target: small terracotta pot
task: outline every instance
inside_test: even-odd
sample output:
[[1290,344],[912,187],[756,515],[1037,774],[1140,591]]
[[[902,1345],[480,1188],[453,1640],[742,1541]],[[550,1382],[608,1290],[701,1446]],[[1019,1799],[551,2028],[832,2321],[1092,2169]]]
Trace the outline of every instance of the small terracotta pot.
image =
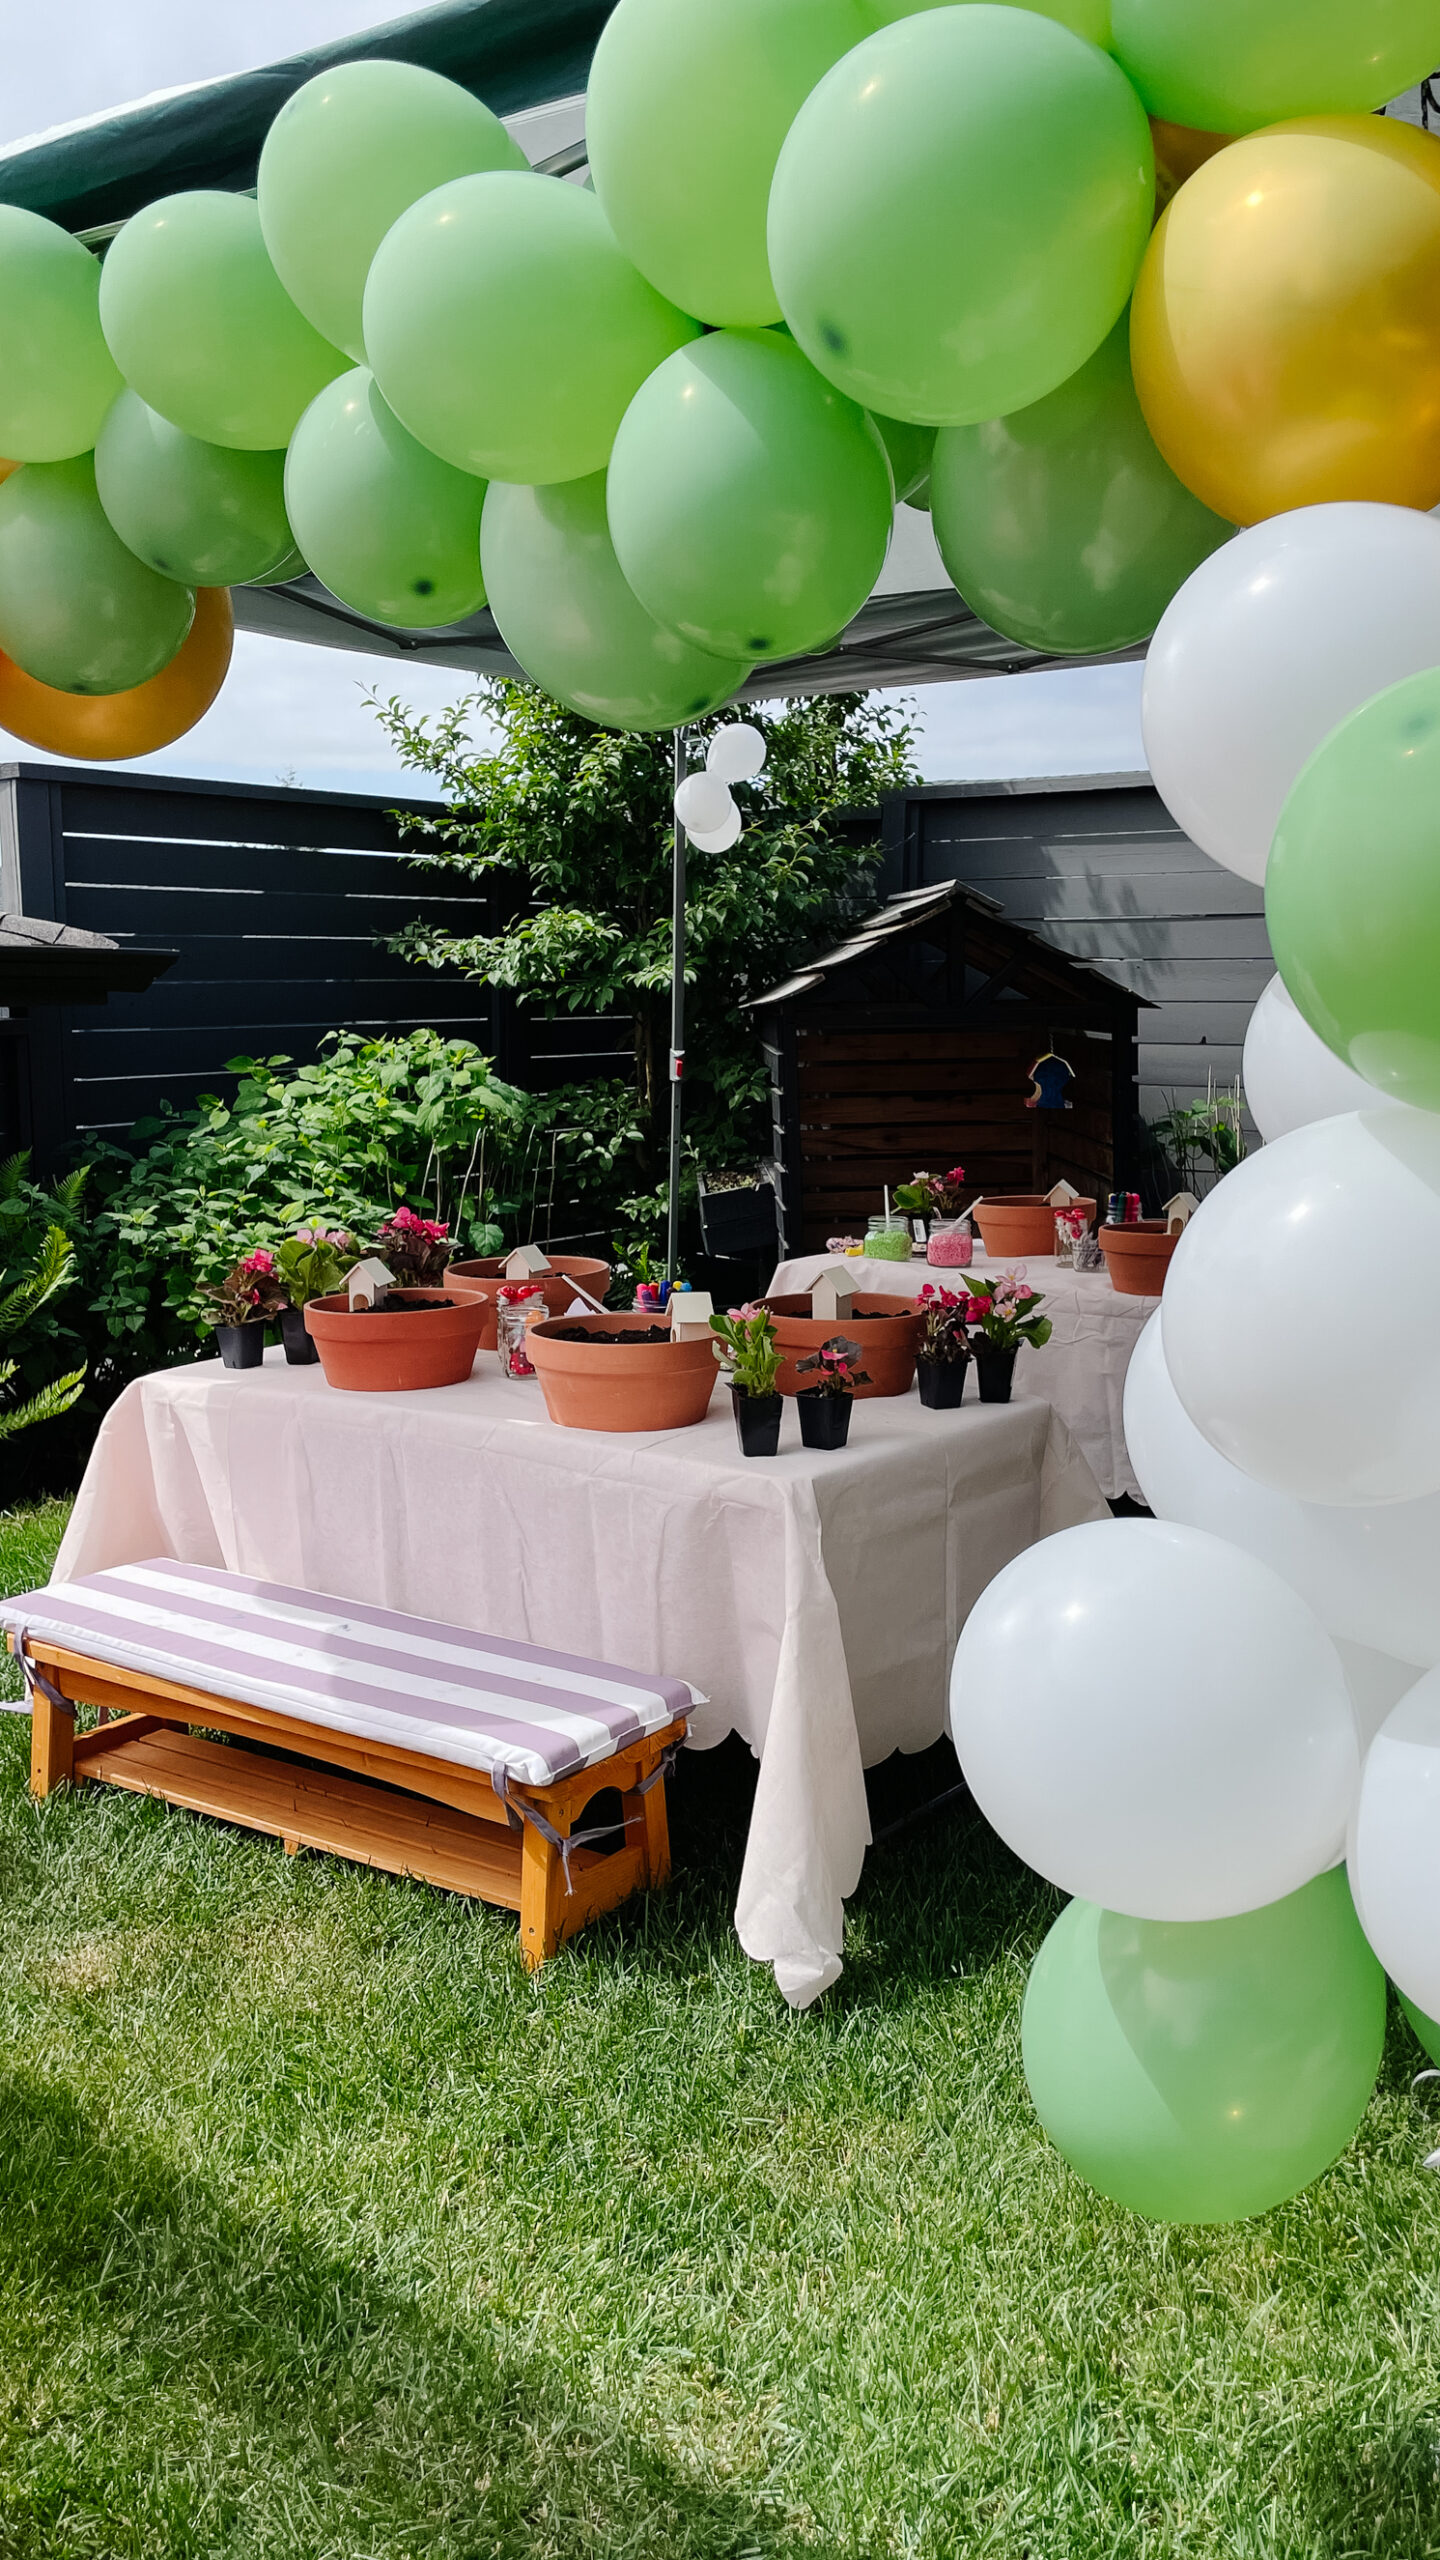
[[[1054,1210],[1040,1194],[999,1194],[982,1200],[973,1212],[974,1224],[979,1228],[988,1259],[1006,1262],[1022,1256],[1054,1254],[1055,1247]],[[1084,1212],[1087,1222],[1094,1222],[1097,1200],[1080,1198],[1068,1206]]]
[[[576,1284],[601,1301],[610,1282],[611,1266],[605,1262],[579,1257],[556,1255],[551,1258],[551,1273],[536,1275],[543,1292],[547,1315],[562,1316],[574,1301]],[[505,1255],[457,1261],[448,1266],[445,1276],[446,1286],[463,1287],[485,1299],[488,1309],[480,1347],[494,1350],[497,1342],[496,1295],[505,1278]]]
[[436,1301],[453,1296],[453,1303],[425,1309],[350,1312],[345,1297],[339,1293],[312,1299],[305,1309],[306,1328],[316,1342],[329,1386],[352,1391],[400,1391],[460,1384],[469,1378],[482,1331],[484,1302],[477,1297],[441,1289],[412,1288],[403,1292],[409,1298]]
[[705,1418],[718,1373],[710,1338],[628,1344],[556,1338],[563,1331],[645,1333],[661,1320],[652,1312],[549,1319],[529,1327],[525,1345],[539,1375],[550,1419],[561,1426],[612,1432],[663,1431],[696,1424]]
[[1120,1295],[1155,1296],[1162,1294],[1169,1265],[1181,1233],[1167,1234],[1164,1220],[1152,1219],[1129,1225],[1099,1228],[1096,1235],[1108,1267],[1112,1286]]
[[806,1295],[775,1295],[760,1302],[775,1316],[777,1341],[783,1356],[777,1383],[782,1395],[797,1395],[805,1389],[809,1377],[800,1373],[798,1363],[839,1332],[860,1343],[862,1366],[871,1383],[854,1388],[856,1399],[906,1394],[912,1383],[925,1318],[913,1298],[858,1294],[853,1302],[855,1316],[868,1319],[851,1328],[847,1317],[818,1319],[810,1315],[810,1297]]

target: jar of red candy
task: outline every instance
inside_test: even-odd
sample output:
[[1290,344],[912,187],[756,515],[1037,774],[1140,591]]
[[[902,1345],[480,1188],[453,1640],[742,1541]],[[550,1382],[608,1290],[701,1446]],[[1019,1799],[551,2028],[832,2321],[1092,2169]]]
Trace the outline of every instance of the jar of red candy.
[[973,1233],[969,1216],[932,1222],[927,1241],[926,1258],[929,1265],[939,1267],[966,1267],[972,1263],[974,1247]]
[[532,1378],[537,1374],[526,1350],[527,1324],[532,1313],[543,1312],[544,1296],[541,1283],[504,1283],[497,1292],[497,1345],[502,1375],[513,1378]]

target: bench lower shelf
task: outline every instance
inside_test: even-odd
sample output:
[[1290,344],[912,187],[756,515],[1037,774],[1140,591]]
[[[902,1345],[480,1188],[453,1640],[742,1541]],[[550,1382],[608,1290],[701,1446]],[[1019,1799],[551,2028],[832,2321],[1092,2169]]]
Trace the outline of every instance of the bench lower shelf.
[[[207,1739],[177,1727],[160,1727],[112,1742],[102,1754],[86,1758],[76,1777],[162,1798],[173,1805],[278,1837],[288,1849],[313,1848],[519,1910],[521,1900],[522,1842],[518,1834],[386,1785],[364,1782],[321,1768],[305,1767]],[[587,1853],[576,1851],[573,1864],[579,1869]]]

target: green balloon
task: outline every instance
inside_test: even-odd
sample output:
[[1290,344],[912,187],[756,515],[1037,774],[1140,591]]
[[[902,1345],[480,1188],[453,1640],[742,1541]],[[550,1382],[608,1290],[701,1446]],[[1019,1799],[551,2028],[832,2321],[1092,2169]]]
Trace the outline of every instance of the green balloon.
[[340,600],[375,620],[404,628],[432,628],[461,621],[484,606],[485,594],[479,559],[479,530],[486,483],[451,467],[418,443],[394,418],[369,371],[361,368],[328,385],[305,414],[292,441],[285,469],[286,499],[296,538],[309,568]]
[[586,139],[596,191],[621,247],[657,289],[686,311],[719,326],[764,325],[781,317],[766,254],[766,206],[779,151],[795,115],[822,76],[872,30],[861,0],[619,0],[600,34],[586,98]]
[[1440,1112],[1440,817],[1440,669],[1427,669],[1382,692],[1337,727],[1306,763],[1283,805],[1264,880],[1266,919],[1276,962],[1294,1002],[1318,1036],[1368,1082],[1396,1100]]
[[608,479],[609,523],[621,572],[649,612],[699,648],[739,660],[787,657],[825,646],[864,604],[883,565],[894,511],[885,447],[870,420],[819,376],[789,338],[764,332],[715,332],[678,351],[653,373],[632,401],[617,436]]
[[581,189],[541,175],[503,172],[464,178],[438,188],[400,217],[377,252],[366,288],[363,323],[370,362],[387,403],[420,442],[457,468],[485,478],[535,484],[577,479],[603,467],[628,401],[657,364],[697,332],[696,325],[657,294],[620,251],[597,200]]
[[284,453],[241,453],[186,435],[126,389],[115,402],[103,426],[95,453],[96,484],[105,515],[128,548],[159,574],[191,586],[230,586],[270,575],[294,547],[283,501]]
[[1406,2017],[1431,2063],[1440,2066],[1440,2023],[1427,2015],[1404,1994],[1399,1993],[1400,2003]]
[[1113,47],[1152,115],[1206,131],[1243,132],[1293,117],[1380,107],[1426,77],[1440,54],[1440,19],[1433,0],[1112,0]]
[[275,568],[265,575],[244,582],[258,587],[275,586],[287,583],[306,574],[307,564],[298,548],[292,548]]
[[536,488],[496,482],[486,494],[481,531],[481,557],[490,608],[506,645],[530,678],[566,707],[601,726],[640,731],[664,730],[700,717],[729,699],[750,674],[750,664],[705,654],[653,620],[629,588],[620,571],[607,527],[604,474]]
[[0,645],[23,671],[49,686],[78,694],[110,694],[148,681],[171,661],[188,633],[194,614],[194,594],[140,562],[111,528],[98,498],[93,460],[89,454],[56,463],[27,465],[0,484]]
[[194,437],[240,451],[273,451],[286,445],[301,413],[324,384],[344,368],[344,358],[314,330],[288,297],[268,257],[254,199],[210,189],[165,197],[130,219],[106,253],[100,288],[100,317],[111,352],[130,387],[164,418]]
[[59,226],[30,211],[0,203],[0,454],[15,462],[54,462],[91,450],[108,407],[122,386],[99,323],[98,302],[101,269],[94,256]]
[[1032,1968],[1022,2016],[1023,2060],[1033,2100],[1049,2138],[1099,2192],[1151,2219],[1180,2223],[1226,2222],[1262,2213],[1299,2191],[1333,2162],[1355,2133],[1376,2079],[1385,2029],[1386,1979],[1360,1932],[1343,1867],[1333,1868],[1283,1900],[1237,1917],[1198,1923],[1161,1923],[1125,1918],[1078,1899],[1055,1922]]
[[872,421],[885,447],[890,464],[896,503],[916,503],[918,494],[926,490],[930,475],[935,439],[935,430],[871,413]]
[[1048,397],[1008,417],[938,431],[931,473],[931,510],[937,543],[949,575],[970,607],[1001,634],[1049,654],[1084,654],[1128,648],[1150,636],[1167,604],[1189,575],[1233,531],[1175,479],[1149,434],[1133,387],[1126,317],[1084,366]]
[[[1111,19],[1110,0],[1009,0],[1009,5],[1030,9],[1063,25],[1103,49],[1111,45]],[[884,25],[931,8],[950,5],[952,0],[861,0],[865,13],[874,26]]]
[[450,179],[487,170],[528,168],[524,154],[490,110],[461,86],[411,62],[377,59],[339,64],[303,84],[279,111],[265,140],[259,163],[257,199],[266,248],[288,295],[321,336],[363,363],[362,301],[368,269],[384,235],[411,204]]
[[1065,28],[1021,8],[969,4],[911,15],[867,38],[822,80],[796,118],[779,157],[769,210],[769,260],[784,314],[800,346],[838,387],[873,412],[935,425],[974,423],[1030,405],[1074,374],[1112,329],[1124,308],[1149,235],[1154,193],[1154,158],[1145,110],[1114,62]]

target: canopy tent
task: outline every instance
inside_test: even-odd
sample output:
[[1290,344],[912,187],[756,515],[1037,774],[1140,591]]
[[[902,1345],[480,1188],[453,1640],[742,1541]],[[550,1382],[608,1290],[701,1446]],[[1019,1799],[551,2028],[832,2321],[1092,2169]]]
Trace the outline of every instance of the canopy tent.
[[[584,87],[593,50],[613,0],[439,0],[441,4],[263,68],[142,100],[0,153],[0,199],[45,214],[98,247],[137,209],[174,189],[253,189],[261,145],[272,118],[295,89],[331,64],[379,57],[421,63],[470,89],[501,115],[535,166],[576,178],[584,174]],[[743,699],[945,681],[1067,663],[998,636],[969,609],[948,580],[923,511],[901,508],[886,567],[869,601],[828,650],[756,669]],[[308,573],[283,585],[233,590],[237,626],[267,635],[490,675],[519,675],[488,609],[451,628],[404,632],[371,621],[340,602]]]

